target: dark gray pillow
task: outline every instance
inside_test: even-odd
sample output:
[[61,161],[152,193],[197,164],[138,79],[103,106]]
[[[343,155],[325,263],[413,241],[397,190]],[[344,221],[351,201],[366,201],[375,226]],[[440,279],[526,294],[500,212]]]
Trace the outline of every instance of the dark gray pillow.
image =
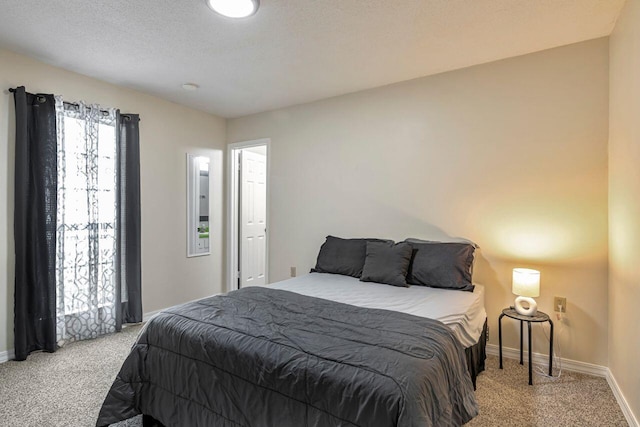
[[354,239],[344,239],[332,236],[327,236],[325,243],[321,247],[317,259],[316,267],[310,272],[329,273],[360,277],[362,272],[365,261],[367,242],[371,241],[378,242],[390,242],[385,240],[360,238]]
[[382,283],[402,287],[408,287],[406,277],[410,262],[413,250],[411,245],[407,243],[401,243],[395,244],[388,242],[368,242],[366,248],[366,257],[362,275],[360,281]]
[[475,247],[469,243],[423,242],[417,242],[413,240],[406,240],[413,248],[413,254],[407,277],[407,283],[411,285],[418,285],[467,291],[474,291],[471,272],[473,262]]
[[409,243],[464,243],[472,245],[476,250],[480,247],[476,243],[470,240],[463,238],[456,238],[455,241],[449,242],[443,242],[432,240],[427,240],[415,238],[407,238],[403,241]]

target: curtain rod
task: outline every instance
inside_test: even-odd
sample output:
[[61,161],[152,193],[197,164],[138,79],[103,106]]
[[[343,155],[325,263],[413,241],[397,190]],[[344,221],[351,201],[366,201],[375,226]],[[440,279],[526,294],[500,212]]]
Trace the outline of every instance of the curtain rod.
[[[125,120],[130,121],[131,119],[131,115],[129,114],[121,114],[119,115],[125,119]],[[66,105],[69,105],[77,107],[79,107],[79,104],[65,101],[62,102]],[[8,89],[10,93],[15,93],[17,89],[13,88]],[[106,110],[99,110],[102,112],[108,113],[108,111]],[[36,96],[44,98],[40,95],[36,95]],[[86,108],[91,109],[91,106]]]
[[[64,103],[65,107],[70,106],[74,107],[77,109],[79,109],[80,105],[79,103],[75,103],[64,101],[63,100],[63,105]],[[99,112],[104,114],[105,116],[110,114],[108,110],[99,110]],[[93,110],[91,109],[94,109],[89,106],[87,106],[86,109]],[[125,115],[120,115],[123,116]]]

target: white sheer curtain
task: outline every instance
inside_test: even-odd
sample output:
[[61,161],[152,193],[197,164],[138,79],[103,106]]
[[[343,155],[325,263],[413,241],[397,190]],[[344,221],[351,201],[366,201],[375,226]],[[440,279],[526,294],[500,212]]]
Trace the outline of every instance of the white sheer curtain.
[[118,179],[118,153],[116,137],[116,110],[103,108],[97,105],[73,104],[64,103],[61,97],[56,97],[58,148],[58,188],[56,273],[57,285],[57,338],[60,345],[70,341],[94,338],[100,335],[116,331],[117,269]]

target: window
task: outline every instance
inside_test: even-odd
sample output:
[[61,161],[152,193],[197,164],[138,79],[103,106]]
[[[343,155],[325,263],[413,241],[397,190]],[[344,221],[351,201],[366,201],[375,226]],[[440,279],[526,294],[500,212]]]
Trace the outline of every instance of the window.
[[58,168],[57,240],[56,275],[57,294],[58,342],[91,338],[116,330],[116,302],[118,190],[118,153],[116,135],[116,110],[104,110],[98,106],[88,106],[82,103],[68,104],[57,98]]
[[16,123],[14,236],[16,257],[15,278],[15,358],[24,361],[31,352],[39,350],[54,351],[66,342],[85,339],[120,330],[123,324],[141,322],[143,318],[141,277],[140,134],[139,115],[82,103],[66,103],[57,95],[28,93],[23,85],[11,90],[14,94]]

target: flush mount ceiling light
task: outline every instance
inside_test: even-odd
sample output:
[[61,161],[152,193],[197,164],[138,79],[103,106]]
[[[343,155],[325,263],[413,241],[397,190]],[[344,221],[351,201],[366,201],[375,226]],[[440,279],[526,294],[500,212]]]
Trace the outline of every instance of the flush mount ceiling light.
[[200,86],[194,83],[186,83],[182,85],[182,88],[187,91],[194,91],[198,89],[199,87]]
[[211,9],[224,16],[232,18],[243,18],[251,16],[257,12],[259,5],[259,0],[206,0],[206,2]]

